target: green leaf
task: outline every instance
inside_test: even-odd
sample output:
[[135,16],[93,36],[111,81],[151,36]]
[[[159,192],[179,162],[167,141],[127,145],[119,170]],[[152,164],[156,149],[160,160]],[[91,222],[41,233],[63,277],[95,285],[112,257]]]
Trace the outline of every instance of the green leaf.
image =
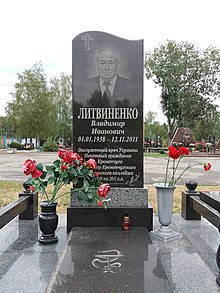
[[57,168],[61,167],[60,166],[60,160],[58,159],[53,162],[53,163],[56,167]]
[[54,176],[50,176],[48,179],[48,184],[50,184],[54,183]]
[[41,171],[43,171],[43,167],[42,163],[37,164],[37,167],[36,168]]
[[44,179],[45,179],[47,175],[47,171],[43,171],[41,177],[39,178]]
[[69,177],[69,174],[67,172],[63,172],[63,174],[62,172],[63,178]]
[[77,176],[77,172],[76,169],[72,168],[71,169],[69,172],[72,176],[72,174],[76,176]]
[[42,181],[42,183],[46,188],[48,184],[48,181]]
[[54,177],[57,178],[59,177],[59,171],[58,173],[55,169],[54,172]]
[[93,194],[92,193],[88,193],[87,195],[88,199],[93,199]]
[[85,187],[89,186],[89,181],[85,178],[84,177],[83,186]]
[[89,170],[89,173],[88,171],[87,176],[93,177],[93,173],[94,175],[93,170]]
[[78,183],[78,179],[79,178],[75,177],[71,179],[71,182],[74,184],[72,185],[76,185]]
[[46,170],[47,170],[49,174],[53,174],[54,170],[55,170],[55,166],[46,166]]
[[63,180],[64,184],[68,184],[69,182],[69,177],[65,177]]

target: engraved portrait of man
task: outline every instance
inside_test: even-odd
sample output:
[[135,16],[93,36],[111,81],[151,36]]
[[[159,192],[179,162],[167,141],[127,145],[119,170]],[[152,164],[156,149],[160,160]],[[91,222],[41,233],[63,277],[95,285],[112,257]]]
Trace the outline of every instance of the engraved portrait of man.
[[120,64],[120,57],[118,53],[115,49],[107,48],[103,48],[97,52],[96,59],[96,63],[97,67],[98,75],[92,78],[87,81],[90,86],[91,94],[91,98],[87,102],[87,106],[92,107],[99,105],[101,107],[123,106],[124,107],[129,105],[130,80],[120,75],[118,71]]
[[138,106],[142,99],[142,95],[141,88],[135,81],[125,76],[120,73],[121,59],[119,52],[115,48],[107,47],[103,47],[96,51],[94,64],[96,68],[92,70],[97,73],[92,76],[88,77],[84,79],[77,91],[78,93],[78,97],[77,102],[82,103],[86,107],[125,107]]

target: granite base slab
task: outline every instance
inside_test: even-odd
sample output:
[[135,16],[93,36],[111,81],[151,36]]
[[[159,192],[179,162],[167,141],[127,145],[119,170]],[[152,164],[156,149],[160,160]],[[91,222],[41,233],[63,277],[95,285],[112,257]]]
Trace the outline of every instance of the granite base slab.
[[[111,188],[111,189],[106,199],[111,199],[108,203],[108,207],[147,207],[148,205],[148,189],[146,188]],[[73,189],[71,193],[70,206],[71,207],[86,207],[91,206],[91,205],[83,201],[79,201],[77,198],[75,189]]]
[[67,210],[67,233],[74,227],[120,227],[122,224],[122,219],[124,214],[128,214],[131,220],[131,225],[135,227],[146,227],[148,231],[152,231],[153,227],[153,209],[148,200],[148,188],[112,188],[107,197],[111,199],[108,203],[107,209],[102,208],[94,206],[91,207],[88,203],[82,201],[78,201],[74,188],[71,193],[70,207]]
[[67,208],[67,233],[74,227],[122,227],[122,219],[124,214],[128,214],[130,218],[132,227],[147,227],[148,231],[152,231],[153,227],[153,208],[149,203],[148,207],[140,207],[135,208],[131,207],[117,208],[112,208],[110,207],[106,209],[98,207],[71,207]]
[[97,293],[105,292],[112,293],[138,292],[165,293],[171,293],[172,291],[167,278],[148,233],[147,229],[143,227],[135,227],[128,231],[123,231],[122,229],[114,227],[104,227],[82,228],[72,229],[65,249],[52,275],[45,292],[50,293],[70,292]]

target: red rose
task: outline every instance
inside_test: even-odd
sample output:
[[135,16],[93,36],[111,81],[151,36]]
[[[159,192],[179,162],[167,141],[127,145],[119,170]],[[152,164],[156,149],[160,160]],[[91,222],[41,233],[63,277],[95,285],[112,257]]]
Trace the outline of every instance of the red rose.
[[207,171],[211,169],[211,164],[209,163],[205,163],[203,166],[204,170]]
[[179,149],[180,154],[183,155],[188,155],[189,153],[189,149],[183,146],[182,145]]
[[62,159],[64,159],[66,152],[65,150],[59,149],[58,152],[58,156]]
[[42,173],[43,172],[37,169],[35,169],[34,172],[31,173],[31,175],[33,178],[37,178],[41,177]]
[[101,197],[106,197],[108,194],[111,188],[109,184],[107,183],[100,185],[98,189],[98,195]]
[[64,171],[69,167],[65,164],[61,164],[61,170]]
[[103,206],[103,202],[102,201],[98,201],[97,203],[99,207]]
[[27,159],[24,163],[22,167],[25,175],[29,175],[33,173],[36,169],[36,162],[35,160]]
[[35,189],[34,186],[29,186],[28,191],[29,189],[32,193]]
[[79,154],[69,151],[62,151],[61,153],[60,151],[60,156],[63,160],[65,162],[71,164],[75,161],[78,160],[81,162],[82,159],[81,158]]
[[173,146],[169,146],[169,153],[168,151],[169,157],[170,157],[175,160],[179,158],[181,154],[179,150],[178,150],[174,147]]
[[96,161],[94,159],[89,159],[87,162],[87,166],[88,164],[89,168],[94,169],[97,167]]
[[99,173],[98,172],[94,172],[94,176],[97,177],[99,176]]
[[77,160],[80,161],[80,165],[82,163],[82,159],[80,155],[78,153],[70,152],[69,156],[68,154],[69,160],[69,162],[72,163]]

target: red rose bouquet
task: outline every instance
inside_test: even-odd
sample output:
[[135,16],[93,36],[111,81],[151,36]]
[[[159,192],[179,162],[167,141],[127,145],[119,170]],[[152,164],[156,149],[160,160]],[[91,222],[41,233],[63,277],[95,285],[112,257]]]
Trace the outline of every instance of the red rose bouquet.
[[[183,146],[177,148],[173,146],[169,146],[168,157],[169,155],[166,168],[165,180],[165,184],[164,185],[169,187],[174,186],[184,173],[189,169],[196,165],[202,165],[205,171],[206,171],[210,170],[211,166],[211,164],[209,163],[201,163],[189,164],[181,173],[177,175],[177,171],[181,160],[184,156],[188,156],[189,154],[189,149]],[[172,164],[171,169],[171,171],[169,170],[170,164],[171,163]]]
[[[109,199],[105,199],[111,189],[108,183],[102,184],[98,174],[95,170],[97,165],[95,159],[90,159],[86,162],[79,154],[66,150],[58,150],[58,159],[54,161],[52,165],[48,165],[44,170],[42,163],[37,164],[35,160],[27,159],[23,165],[23,170],[25,175],[30,175],[30,178],[28,179],[29,189],[33,191],[36,190],[45,195],[49,204],[53,202],[68,192],[61,193],[60,191],[64,185],[72,183],[73,184],[73,188],[77,186],[76,193],[79,200],[83,200],[94,205],[102,206],[106,207],[106,204]],[[48,192],[48,186],[52,186],[52,191]]]

